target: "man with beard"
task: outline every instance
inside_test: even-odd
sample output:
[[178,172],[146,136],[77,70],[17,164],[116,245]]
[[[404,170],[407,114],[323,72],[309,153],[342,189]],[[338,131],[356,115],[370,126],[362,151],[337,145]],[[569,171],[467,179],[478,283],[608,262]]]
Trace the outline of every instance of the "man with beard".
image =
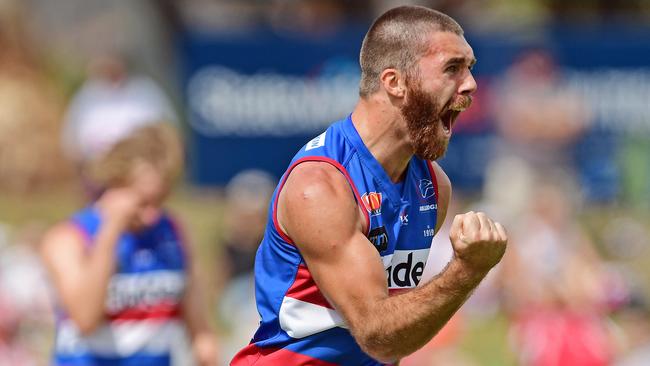
[[236,355],[230,365],[380,365],[394,363],[427,343],[463,303],[489,270],[500,261],[506,247],[507,238],[504,228],[481,213],[472,212],[455,216],[450,234],[455,256],[441,274],[420,284],[432,237],[444,221],[451,190],[448,178],[434,161],[445,153],[454,123],[460,112],[469,106],[476,85],[470,70],[476,60],[459,24],[445,14],[427,8],[407,6],[390,10],[374,21],[363,42],[360,55],[361,70],[360,99],[352,114],[307,143],[294,158],[272,198],[267,228],[256,258],[256,300],[262,322],[251,343]]

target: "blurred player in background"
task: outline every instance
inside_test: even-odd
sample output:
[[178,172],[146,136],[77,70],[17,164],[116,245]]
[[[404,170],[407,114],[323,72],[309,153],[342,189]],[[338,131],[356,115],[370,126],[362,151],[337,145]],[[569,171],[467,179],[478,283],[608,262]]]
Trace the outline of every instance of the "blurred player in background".
[[378,18],[367,33],[360,54],[361,70],[360,99],[352,114],[306,144],[295,157],[274,194],[265,236],[258,251],[255,266],[257,304],[262,321],[251,343],[233,358],[232,365],[372,365],[391,364],[419,349],[430,340],[459,308],[492,267],[499,262],[505,251],[507,238],[504,228],[482,213],[469,212],[455,217],[450,232],[454,257],[442,273],[419,287],[433,236],[444,221],[451,192],[449,179],[435,161],[445,153],[454,123],[460,112],[469,107],[476,84],[470,70],[476,61],[459,25],[447,15],[427,8],[406,6],[390,10]]
[[87,174],[104,191],[97,200],[65,221],[54,226],[45,236],[42,245],[42,255],[51,275],[58,296],[59,306],[53,365],[186,365],[190,359],[186,342],[186,328],[190,332],[194,354],[200,365],[216,365],[217,355],[215,337],[209,326],[195,279],[190,250],[184,241],[178,227],[162,206],[182,166],[182,146],[176,131],[169,124],[157,123],[131,131],[113,144],[107,152],[89,164]]
[[124,132],[155,123],[175,123],[176,115],[170,101],[158,84],[151,78],[130,71],[124,55],[118,51],[106,50],[92,59],[88,67],[88,78],[72,98],[68,107],[62,137],[63,147],[67,156],[76,166],[84,186],[91,199],[96,198],[97,192],[102,187],[93,187],[92,177],[86,177],[87,170],[85,166],[104,153],[113,143],[123,136]]
[[263,237],[267,218],[267,207],[278,180],[263,171],[248,168],[233,177],[225,188],[226,196],[226,209],[225,226],[222,232],[223,238],[222,253],[217,264],[218,278],[224,282],[224,288],[219,294],[219,305],[218,310],[220,323],[225,329],[225,336],[220,339],[220,352],[225,365],[239,351],[242,345],[247,343],[259,324],[259,318],[256,307],[254,281],[254,264],[256,251]]

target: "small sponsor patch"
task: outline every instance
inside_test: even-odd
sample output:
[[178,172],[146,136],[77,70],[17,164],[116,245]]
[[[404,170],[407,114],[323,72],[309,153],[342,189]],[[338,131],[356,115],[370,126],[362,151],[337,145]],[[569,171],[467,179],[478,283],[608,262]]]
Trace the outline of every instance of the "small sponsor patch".
[[307,151],[324,146],[325,144],[326,135],[326,131],[309,141],[306,146],[305,151]]
[[362,195],[361,199],[367,211],[372,215],[379,215],[381,212],[382,196],[382,192],[369,192]]
[[422,212],[426,212],[437,209],[437,204],[433,203],[435,204],[422,205],[419,207],[419,211]]
[[405,210],[400,215],[399,217],[401,226],[405,226],[408,225],[408,215]]
[[383,226],[372,229],[368,234],[368,237],[378,251],[381,252],[388,248],[388,238],[386,230],[384,226]]

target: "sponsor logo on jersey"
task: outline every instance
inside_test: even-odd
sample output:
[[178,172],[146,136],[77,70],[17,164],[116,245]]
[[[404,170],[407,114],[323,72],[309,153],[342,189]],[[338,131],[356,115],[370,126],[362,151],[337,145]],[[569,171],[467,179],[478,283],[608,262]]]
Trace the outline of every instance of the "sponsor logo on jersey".
[[321,147],[325,145],[326,131],[309,141],[306,146],[305,151],[307,151]]
[[381,252],[388,248],[388,238],[386,230],[384,226],[380,226],[372,229],[368,234],[368,237],[378,251]]
[[420,201],[419,212],[424,213],[433,210],[437,209],[437,204],[435,201],[435,188],[431,180],[427,179],[420,179],[416,187],[418,200]]
[[372,215],[379,215],[381,212],[382,196],[382,192],[369,192],[364,194],[361,198],[365,208]]
[[113,275],[109,284],[106,306],[108,314],[113,314],[129,308],[145,308],[158,305],[162,303],[171,304],[177,304],[180,300],[185,287],[185,276],[181,271],[162,270],[149,272],[128,274],[124,273]]
[[400,224],[401,226],[405,226],[408,225],[408,215],[405,210],[404,212],[400,213],[399,220],[400,218]]
[[428,256],[429,250],[430,249],[409,250],[396,250],[391,256],[389,264],[386,268],[387,280],[389,288],[409,288],[417,286],[421,279]]
[[426,212],[437,209],[437,204],[435,203],[431,204],[428,204],[419,206],[419,210],[421,213]]

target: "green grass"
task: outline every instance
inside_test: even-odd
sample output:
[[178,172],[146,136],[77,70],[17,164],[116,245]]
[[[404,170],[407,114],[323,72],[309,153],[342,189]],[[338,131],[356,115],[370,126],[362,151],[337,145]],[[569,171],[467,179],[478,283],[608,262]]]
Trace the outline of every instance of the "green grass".
[[485,366],[513,366],[517,365],[515,357],[508,348],[507,339],[508,324],[506,319],[502,316],[495,316],[482,319],[469,317],[466,325],[465,336],[461,342],[460,349],[478,365]]

